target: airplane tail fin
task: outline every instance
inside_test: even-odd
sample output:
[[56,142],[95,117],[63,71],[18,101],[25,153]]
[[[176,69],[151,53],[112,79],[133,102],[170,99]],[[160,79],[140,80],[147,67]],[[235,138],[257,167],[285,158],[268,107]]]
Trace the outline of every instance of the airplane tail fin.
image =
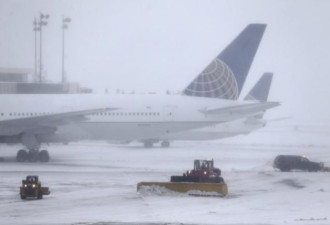
[[264,102],[267,101],[269,93],[272,80],[273,76],[273,73],[264,73],[262,77],[259,80],[248,94],[244,99],[245,100],[255,100]]
[[[263,75],[244,99],[244,100],[249,101],[254,101],[265,102],[267,101],[273,76],[273,73],[264,73]],[[259,120],[263,118],[265,112],[261,112],[261,113],[253,117],[253,119],[257,119]]]
[[216,98],[231,99],[237,99],[241,91],[246,78],[263,35],[266,28],[266,24],[250,24],[204,69],[183,91],[184,95]]

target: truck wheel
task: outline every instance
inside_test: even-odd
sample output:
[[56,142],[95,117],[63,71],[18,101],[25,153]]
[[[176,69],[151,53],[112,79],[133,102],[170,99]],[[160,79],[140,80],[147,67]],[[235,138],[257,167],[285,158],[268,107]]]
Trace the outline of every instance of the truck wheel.
[[44,198],[43,197],[43,195],[41,191],[39,191],[37,198],[40,199]]
[[26,199],[26,196],[20,195],[21,199]]
[[290,172],[290,168],[284,167],[283,167],[279,169],[283,172]]

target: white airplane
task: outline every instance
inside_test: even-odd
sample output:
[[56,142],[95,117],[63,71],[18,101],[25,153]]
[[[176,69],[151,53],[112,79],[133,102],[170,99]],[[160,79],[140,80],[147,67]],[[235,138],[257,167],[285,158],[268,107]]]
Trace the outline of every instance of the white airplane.
[[[154,139],[153,143],[157,142],[162,141],[162,147],[169,147],[170,141],[177,140],[201,140],[199,141],[208,140],[221,139],[239,135],[245,135],[250,133],[265,126],[267,121],[263,119],[264,112],[261,112],[256,115],[241,119],[226,123],[216,124],[202,128],[185,131],[169,134],[167,134],[158,139]],[[254,102],[263,102],[267,101],[268,96],[273,75],[272,73],[265,73],[259,80],[253,88],[248,94],[244,100]],[[153,140],[149,140],[150,143]]]
[[[264,102],[258,103],[240,102],[229,100],[183,96],[166,95],[162,96],[150,95],[95,95],[91,94],[77,95],[0,95],[0,143],[22,143],[28,150],[19,150],[16,157],[16,161],[29,161],[34,162],[38,160],[45,162],[49,161],[49,154],[47,150],[40,150],[41,143],[56,142],[66,142],[78,140],[113,140],[117,141],[134,140],[140,140],[162,136],[173,133],[202,127],[248,117],[257,113],[279,105],[275,102]],[[266,25],[254,24],[247,27],[239,36],[248,34],[260,38]]]

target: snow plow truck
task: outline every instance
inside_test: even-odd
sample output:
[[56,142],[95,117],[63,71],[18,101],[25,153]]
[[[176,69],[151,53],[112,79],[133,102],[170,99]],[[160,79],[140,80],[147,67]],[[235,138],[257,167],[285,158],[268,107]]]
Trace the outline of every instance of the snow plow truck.
[[221,176],[221,171],[219,168],[215,168],[214,165],[213,159],[211,160],[194,160],[194,169],[186,171],[182,176],[171,176],[170,182],[141,182],[137,184],[137,189],[139,192],[142,188],[149,187],[163,187],[170,190],[178,192],[187,193],[190,195],[205,196],[225,196],[228,194],[228,190],[227,185],[224,180]]

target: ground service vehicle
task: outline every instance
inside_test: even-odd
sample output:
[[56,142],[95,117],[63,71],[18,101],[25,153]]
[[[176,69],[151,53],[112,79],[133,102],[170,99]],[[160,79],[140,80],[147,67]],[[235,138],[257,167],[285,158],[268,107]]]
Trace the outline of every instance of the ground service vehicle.
[[138,191],[144,187],[151,187],[156,186],[165,188],[173,191],[187,193],[191,195],[206,196],[224,196],[228,194],[228,189],[226,184],[221,176],[221,172],[219,168],[215,168],[213,165],[213,160],[194,160],[194,170],[189,170],[181,176],[171,176],[171,182],[142,182],[138,183],[137,188]]
[[41,186],[41,182],[39,181],[38,176],[27,176],[25,180],[22,180],[22,185],[20,188],[20,193],[21,199],[32,198],[42,199],[43,197],[43,195],[49,195],[50,193],[49,188],[47,187],[43,187]]
[[290,171],[294,169],[304,170],[311,171],[324,171],[328,169],[326,168],[325,168],[323,163],[319,162],[313,162],[309,160],[304,156],[292,155],[278,155],[275,159],[273,165],[274,168],[278,168],[282,171]]
[[215,168],[214,165],[213,159],[211,160],[194,160],[194,169],[190,170],[189,170],[181,176],[171,176],[171,182],[189,182],[208,183],[224,183],[224,181],[222,177],[221,176],[221,171],[219,168]]

